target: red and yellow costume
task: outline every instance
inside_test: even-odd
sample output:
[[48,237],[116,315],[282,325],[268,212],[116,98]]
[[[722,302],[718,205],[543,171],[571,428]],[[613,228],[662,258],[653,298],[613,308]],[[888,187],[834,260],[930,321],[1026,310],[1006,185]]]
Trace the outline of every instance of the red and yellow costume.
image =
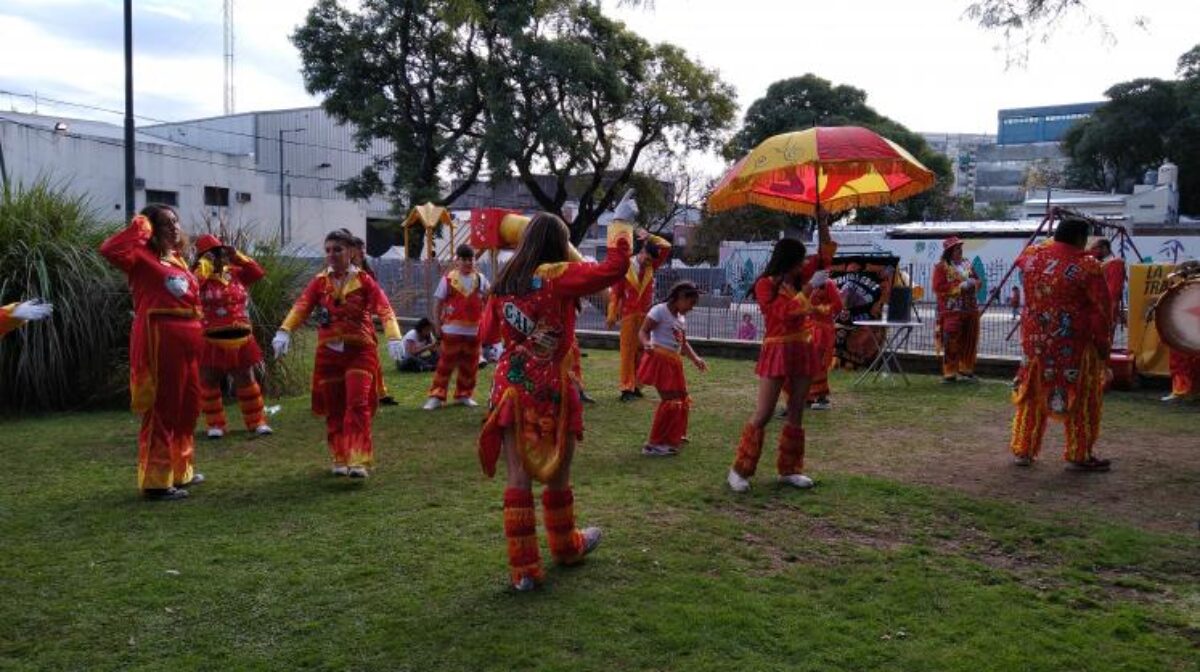
[[1016,409],[1013,422],[1011,448],[1015,457],[1035,459],[1038,455],[1047,419],[1052,418],[1064,422],[1066,437],[1065,460],[1080,463],[1088,459],[1098,435],[1102,409],[1105,358],[1111,345],[1111,302],[1099,263],[1084,251],[1065,243],[1051,241],[1026,249],[1018,259],[1026,300],[1026,309],[1022,319],[1022,344],[1025,360],[1019,373],[1013,399]]
[[1174,349],[1170,349],[1169,360],[1169,368],[1171,376],[1172,388],[1171,395],[1175,397],[1188,397],[1200,393],[1200,355],[1187,354]]
[[[753,290],[765,323],[763,342],[755,372],[761,378],[785,378],[784,389],[790,388],[790,378],[812,378],[821,365],[814,343],[814,335],[809,316],[813,311],[809,297],[774,278],[762,277],[756,281]],[[804,428],[786,423],[780,436],[777,469],[781,476],[802,473],[805,448]],[[755,473],[764,440],[764,430],[751,423],[744,426],[736,451],[733,469],[744,478],[750,478]]]
[[646,265],[631,263],[625,275],[611,287],[607,318],[610,323],[620,320],[620,391],[631,392],[638,390],[637,373],[638,358],[641,348],[638,335],[645,316],[654,302],[654,273],[670,258],[671,244],[661,237],[650,235],[646,242],[655,246],[657,251]]
[[481,348],[478,332],[484,305],[484,297],[487,287],[483,275],[475,271],[466,277],[456,269],[450,271],[443,279],[438,291],[438,297],[441,301],[441,351],[428,396],[445,401],[447,397],[449,382],[452,373],[457,372],[455,392],[455,399],[466,399],[472,396],[475,388]]
[[836,319],[844,307],[837,284],[831,279],[820,288],[814,290],[811,297],[812,311],[811,319],[814,337],[813,344],[818,356],[820,365],[814,373],[807,400],[811,402],[828,397],[830,393],[828,377],[834,361],[836,340]]
[[334,465],[354,467],[371,465],[373,461],[371,423],[378,404],[378,387],[376,379],[380,370],[372,315],[379,316],[388,340],[399,340],[401,335],[394,313],[386,296],[374,279],[353,266],[339,278],[330,269],[317,274],[304,290],[281,326],[282,331],[293,332],[315,311],[318,325],[318,343],[312,383],[312,409],[314,414],[326,417],[327,439]]
[[[195,271],[198,282],[203,316],[204,341],[200,361],[201,368],[214,372],[222,377],[236,371],[246,371],[262,362],[263,356],[253,335],[252,326],[246,310],[249,295],[246,288],[266,276],[264,270],[252,259],[240,252],[231,250],[230,261],[217,273],[209,258],[202,258]],[[250,384],[237,387],[236,394],[246,428],[253,431],[265,422],[263,397],[259,385],[251,379]],[[209,428],[225,429],[226,423],[221,388],[202,380],[201,405]]]
[[692,401],[688,393],[681,350],[687,336],[683,329],[675,329],[673,343],[660,343],[652,340],[652,347],[642,358],[636,375],[640,384],[653,386],[661,397],[653,419],[647,443],[653,446],[665,446],[678,449],[687,433],[691,405]]
[[103,242],[99,251],[108,261],[126,274],[133,298],[135,314],[129,347],[131,407],[134,412],[142,414],[142,426],[139,435],[138,486],[144,490],[158,490],[189,483],[193,476],[193,435],[199,411],[199,359],[202,345],[198,283],[182,258],[175,251],[161,258],[147,245],[152,233],[151,221],[139,215],[124,229]]
[[[491,296],[481,326],[481,341],[489,345],[502,339],[505,347],[496,367],[488,412],[479,440],[479,456],[484,473],[493,477],[506,430],[514,429],[515,447],[523,462],[526,473],[543,484],[557,476],[570,438],[583,437],[582,407],[578,388],[571,375],[575,346],[576,299],[603,289],[622,276],[629,266],[630,242],[621,238],[603,263],[573,262],[542,264],[534,274],[534,290],[524,295]],[[527,577],[539,582],[543,576],[538,553],[533,499],[530,490],[507,488],[504,497],[504,518],[513,583]],[[583,540],[574,523],[573,494],[569,486],[564,490],[546,489],[543,494],[544,520],[552,556],[559,562],[569,564],[582,558]]]
[[1110,256],[1100,262],[1101,268],[1108,291],[1112,306],[1111,326],[1114,330],[1120,321],[1120,308],[1124,292],[1126,277],[1126,264],[1122,259],[1114,255]]
[[26,321],[12,317],[12,312],[20,303],[13,303],[8,305],[0,307],[0,337],[17,328],[23,325]]
[[943,352],[943,378],[953,378],[958,375],[973,375],[976,361],[980,329],[980,321],[976,293],[977,285],[964,290],[962,283],[968,279],[979,280],[970,264],[965,261],[958,264],[942,261],[935,266],[932,275],[932,286],[937,298],[937,315],[936,338]]

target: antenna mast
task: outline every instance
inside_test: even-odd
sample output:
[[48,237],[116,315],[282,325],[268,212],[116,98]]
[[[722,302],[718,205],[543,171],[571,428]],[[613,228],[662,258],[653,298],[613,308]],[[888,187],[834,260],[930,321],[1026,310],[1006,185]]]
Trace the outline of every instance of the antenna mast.
[[233,12],[234,0],[224,0],[224,115],[232,115],[235,111],[234,84],[234,35]]

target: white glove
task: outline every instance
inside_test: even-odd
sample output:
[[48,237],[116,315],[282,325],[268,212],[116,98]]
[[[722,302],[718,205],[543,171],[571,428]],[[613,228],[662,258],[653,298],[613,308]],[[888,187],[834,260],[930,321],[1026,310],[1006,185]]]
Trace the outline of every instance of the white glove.
[[24,321],[34,321],[44,319],[50,316],[54,310],[52,304],[42,303],[40,298],[20,303],[12,311],[12,317]]
[[396,361],[400,361],[403,357],[404,351],[402,340],[398,339],[390,339],[388,342],[388,351],[391,358]]
[[278,330],[271,342],[275,357],[277,359],[287,354],[290,347],[290,334],[286,331],[282,330]]
[[815,289],[823,287],[829,281],[829,273],[825,270],[816,270],[810,280],[810,285]]
[[629,223],[633,223],[639,213],[639,209],[635,199],[635,190],[629,189],[617,205],[614,211],[614,219],[624,221]]

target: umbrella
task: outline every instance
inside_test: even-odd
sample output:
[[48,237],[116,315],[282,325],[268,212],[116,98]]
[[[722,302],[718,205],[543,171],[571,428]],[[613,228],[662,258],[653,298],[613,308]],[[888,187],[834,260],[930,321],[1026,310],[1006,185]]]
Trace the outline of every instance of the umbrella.
[[[893,142],[867,129],[851,126],[819,127],[772,136],[760,144],[730,169],[710,195],[707,202],[709,210],[717,212],[751,204],[802,215],[832,214],[858,207],[876,206],[896,202],[923,192],[935,184],[936,176],[905,150]],[[819,191],[815,188],[818,178],[821,182]]]

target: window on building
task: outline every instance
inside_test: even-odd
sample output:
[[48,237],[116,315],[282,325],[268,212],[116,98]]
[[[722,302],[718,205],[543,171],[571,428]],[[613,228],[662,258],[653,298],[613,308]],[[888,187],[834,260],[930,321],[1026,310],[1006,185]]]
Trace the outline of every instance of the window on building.
[[220,187],[208,186],[204,186],[204,206],[229,207],[229,189]]
[[174,207],[178,207],[178,192],[174,191],[147,189],[145,193],[147,204],[155,203],[168,205]]

